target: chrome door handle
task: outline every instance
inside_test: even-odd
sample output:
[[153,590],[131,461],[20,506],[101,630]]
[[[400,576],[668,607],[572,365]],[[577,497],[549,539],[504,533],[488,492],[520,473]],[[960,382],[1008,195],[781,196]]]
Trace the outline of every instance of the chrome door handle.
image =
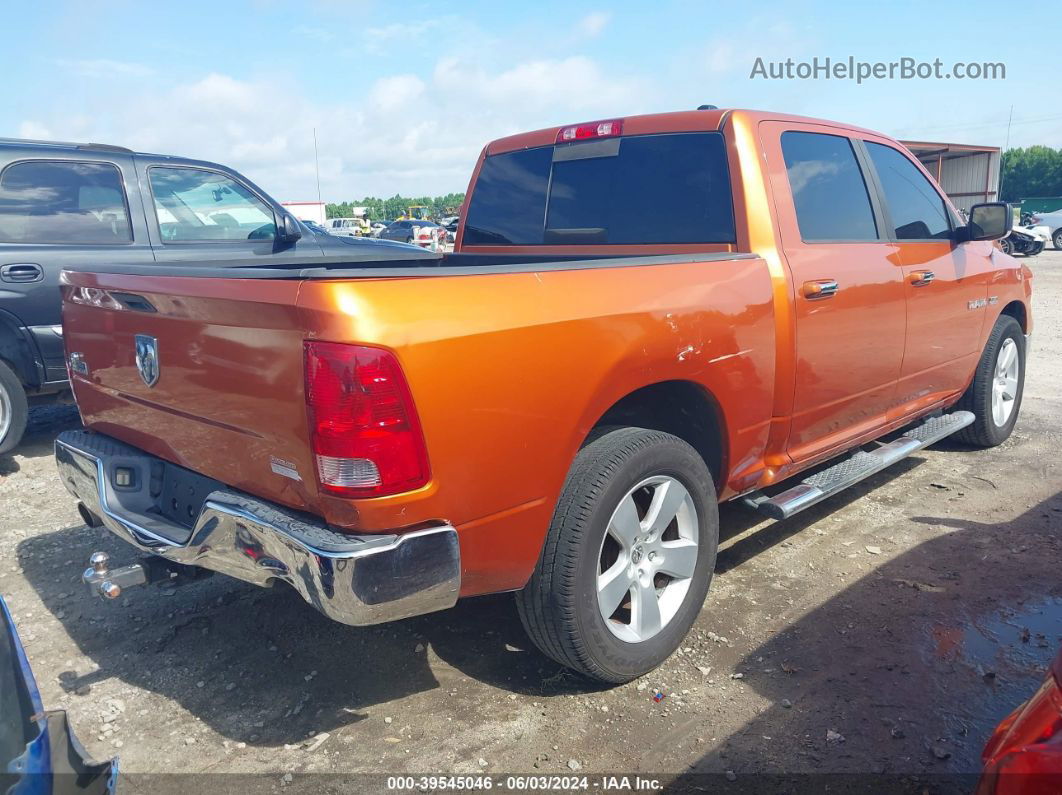
[[0,280],[13,283],[29,283],[43,280],[43,270],[40,265],[33,263],[13,263],[0,266]]
[[805,281],[802,288],[803,296],[809,300],[819,300],[829,298],[835,295],[839,288],[838,283],[832,279]]
[[935,280],[935,273],[930,270],[918,270],[911,273],[909,277],[909,280],[912,286],[917,287],[927,286]]

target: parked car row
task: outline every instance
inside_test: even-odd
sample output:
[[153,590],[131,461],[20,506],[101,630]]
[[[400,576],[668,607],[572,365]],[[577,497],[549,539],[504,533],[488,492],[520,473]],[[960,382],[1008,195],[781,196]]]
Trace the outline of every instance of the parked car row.
[[458,220],[456,215],[443,220],[447,223],[441,224],[425,219],[401,219],[393,221],[371,221],[364,217],[345,217],[329,219],[320,230],[332,235],[350,237],[373,237],[416,245],[433,250],[438,250],[443,243],[454,243]]

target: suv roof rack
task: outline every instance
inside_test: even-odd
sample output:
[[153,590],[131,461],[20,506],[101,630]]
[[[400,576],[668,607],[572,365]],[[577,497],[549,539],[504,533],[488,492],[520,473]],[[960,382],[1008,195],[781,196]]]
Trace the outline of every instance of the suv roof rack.
[[40,146],[47,146],[59,148],[73,148],[85,150],[95,150],[127,153],[132,154],[134,150],[124,147],[115,145],[98,143],[83,143],[27,139],[0,137],[0,143],[5,144],[24,144]]

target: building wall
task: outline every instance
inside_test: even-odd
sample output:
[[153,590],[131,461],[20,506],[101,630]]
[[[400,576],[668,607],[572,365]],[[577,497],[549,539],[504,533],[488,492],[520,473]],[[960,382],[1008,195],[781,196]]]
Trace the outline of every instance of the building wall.
[[324,225],[326,218],[326,211],[324,202],[281,202],[281,204],[299,220],[309,220]]
[[[940,169],[939,184],[957,208],[967,210],[973,205],[982,202],[998,200],[1000,164],[998,152],[975,152],[963,156],[942,161]],[[922,161],[927,170],[936,178],[938,165],[936,157],[930,156]]]

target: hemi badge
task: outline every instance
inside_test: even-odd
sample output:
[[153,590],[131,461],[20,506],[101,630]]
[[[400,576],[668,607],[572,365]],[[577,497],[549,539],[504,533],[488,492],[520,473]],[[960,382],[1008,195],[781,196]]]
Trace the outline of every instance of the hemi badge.
[[298,473],[296,465],[290,462],[278,458],[274,456],[270,456],[270,468],[276,474],[301,482],[302,479]]
[[80,375],[87,376],[89,372],[89,368],[86,360],[83,354],[79,352],[70,352],[68,359],[68,364],[71,371]]

